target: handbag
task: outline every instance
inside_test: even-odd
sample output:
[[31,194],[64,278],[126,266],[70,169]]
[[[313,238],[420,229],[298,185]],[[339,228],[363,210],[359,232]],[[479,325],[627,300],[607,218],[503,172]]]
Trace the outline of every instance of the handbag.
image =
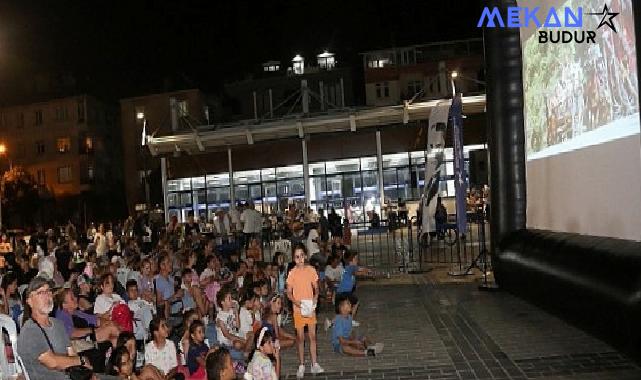
[[[71,366],[66,368],[65,372],[67,372],[71,380],[90,380],[93,376],[93,371],[90,369],[82,365]],[[40,324],[32,318],[32,321],[39,327],[43,334],[51,351],[55,352],[47,334]]]

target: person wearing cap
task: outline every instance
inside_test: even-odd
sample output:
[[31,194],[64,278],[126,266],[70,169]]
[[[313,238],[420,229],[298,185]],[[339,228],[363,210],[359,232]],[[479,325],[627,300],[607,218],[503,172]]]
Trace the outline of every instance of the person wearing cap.
[[77,355],[73,349],[63,323],[56,319],[48,317],[54,307],[52,293],[49,280],[43,277],[38,276],[31,281],[27,288],[26,302],[29,307],[25,315],[25,322],[18,337],[18,352],[31,379],[64,380],[69,380],[69,376],[63,371],[70,367],[80,365],[91,366],[83,357]]

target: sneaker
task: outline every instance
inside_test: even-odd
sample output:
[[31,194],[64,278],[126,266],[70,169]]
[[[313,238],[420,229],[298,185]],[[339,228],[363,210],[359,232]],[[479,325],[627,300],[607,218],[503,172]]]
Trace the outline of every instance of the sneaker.
[[311,368],[311,373],[315,375],[315,374],[319,374],[324,372],[324,370],[318,363],[314,363]]
[[360,326],[360,322],[353,320],[352,321],[352,327],[358,327]]
[[327,331],[328,331],[331,326],[332,326],[332,323],[327,317],[324,322],[324,330]]
[[302,379],[304,376],[305,371],[305,367],[302,363],[301,365],[299,365],[296,375],[297,380],[298,379]]
[[366,356],[373,357],[377,356],[376,355],[376,353],[374,349],[373,348],[369,348],[367,349],[366,350]]

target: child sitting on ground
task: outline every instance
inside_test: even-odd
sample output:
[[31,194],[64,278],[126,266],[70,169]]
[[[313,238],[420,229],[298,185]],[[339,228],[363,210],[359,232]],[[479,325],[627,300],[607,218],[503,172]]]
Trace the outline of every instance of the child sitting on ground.
[[234,307],[234,302],[229,288],[222,288],[217,295],[217,302],[219,309],[216,318],[217,334],[218,342],[225,347],[230,347],[241,351],[250,352],[252,344],[251,341],[240,335],[239,328],[239,317],[238,312]]
[[[275,380],[279,379],[280,367],[280,361],[279,346],[274,342],[273,337],[267,327],[262,327],[256,336],[254,350],[247,368],[244,378],[246,380]],[[272,356],[274,359],[272,362]]]
[[370,341],[365,337],[355,337],[352,331],[352,306],[348,297],[338,297],[336,310],[337,314],[335,318],[331,341],[334,351],[338,353],[343,353],[347,355],[360,357],[367,356],[375,356],[379,354],[383,351],[383,343],[377,343],[374,345],[370,345]]
[[343,266],[338,255],[332,254],[328,259],[328,264],[325,269],[325,279],[327,286],[327,298],[333,305],[334,301],[335,291],[339,284],[342,278],[344,270]]
[[225,347],[221,347],[210,350],[206,358],[206,371],[208,380],[232,380],[236,379],[236,375],[230,353]]
[[[367,268],[358,266],[358,259],[357,252],[353,251],[347,251],[344,256],[344,260],[346,264],[341,280],[336,290],[335,298],[336,302],[342,298],[348,298],[352,306],[352,318],[355,318],[359,306],[358,299],[354,294],[356,287],[356,275],[362,276],[371,275],[371,271]],[[325,321],[325,327],[326,331],[331,325],[333,323],[327,319]],[[359,327],[360,323],[352,319],[352,327]],[[338,307],[337,303],[335,303],[335,307]]]
[[205,366],[205,358],[209,348],[205,342],[204,324],[199,320],[195,320],[189,328],[190,340],[189,348],[187,356],[187,365],[189,372],[191,378],[199,378],[206,379]]

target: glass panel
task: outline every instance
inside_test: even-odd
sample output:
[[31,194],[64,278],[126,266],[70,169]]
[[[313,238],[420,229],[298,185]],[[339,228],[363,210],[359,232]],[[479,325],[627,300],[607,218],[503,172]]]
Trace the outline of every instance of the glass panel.
[[376,170],[377,168],[377,160],[375,156],[371,157],[365,157],[361,158],[361,170]]
[[227,173],[223,173],[221,174],[211,175],[207,175],[206,179],[207,181],[207,187],[212,188],[210,187],[227,186],[229,185],[229,174]]
[[393,154],[383,155],[383,168],[394,167],[405,166],[409,165],[409,158],[408,153],[399,153]]
[[375,210],[380,214],[380,207],[378,195],[378,179],[376,171],[362,171],[363,179],[363,195],[364,203],[363,208],[365,213],[370,212]]
[[225,187],[221,187],[207,190],[207,202],[211,208],[229,208],[229,187],[227,186]]
[[316,211],[320,208],[325,209],[327,201],[326,186],[325,176],[315,176],[310,178],[310,191],[311,201]]
[[[207,194],[205,190],[195,190],[197,191],[193,191],[194,201],[198,204],[206,205],[207,201]],[[204,180],[203,183],[204,185]]]
[[179,206],[179,199],[180,195],[176,193],[169,193],[167,198],[168,200],[168,207],[170,208],[174,208]]
[[180,186],[179,190],[184,191],[192,190],[191,189],[191,178],[184,178],[179,180],[180,182]]
[[168,192],[170,192],[179,191],[180,187],[180,181],[178,180],[170,180],[168,181],[167,182],[167,188]]
[[398,182],[397,180],[398,190],[398,197],[404,199],[408,199],[412,197],[412,191],[409,168],[398,168],[397,173]]
[[193,178],[192,179],[192,188],[195,189],[200,189],[205,188],[205,177],[195,177]]
[[455,191],[454,180],[448,180],[447,183],[447,188],[448,196],[455,196]]
[[330,161],[326,162],[326,168],[327,174],[347,172],[352,172],[360,170],[359,165],[359,158],[352,158],[354,159],[349,159],[334,161]]
[[187,207],[191,207],[192,205],[192,194],[189,192],[185,193],[181,193],[180,196],[180,206]]
[[298,178],[296,179],[292,179],[284,181],[278,181],[278,196],[284,196],[292,198],[304,198],[304,182],[302,178]]
[[262,180],[263,181],[270,181],[276,179],[275,168],[267,168],[261,170]]
[[396,169],[387,169],[383,171],[384,184],[384,188],[385,196],[386,200],[396,201],[398,197],[397,186]]
[[264,211],[269,214],[273,213],[277,211],[277,206],[276,185],[274,182],[270,182],[266,183],[263,183],[263,197]]
[[290,178],[303,177],[303,165],[293,165],[289,166],[276,168],[276,172],[277,180],[281,181],[279,180]]
[[246,185],[239,185],[235,186],[235,197],[236,201],[242,201],[247,202],[249,199],[249,195],[248,186]]
[[235,184],[252,183],[259,183],[260,181],[260,170],[253,170],[249,171],[245,171],[235,172],[234,175],[234,180]]
[[309,164],[310,177],[311,176],[317,175],[321,175],[325,174],[325,165],[324,161],[319,163],[315,163]]

